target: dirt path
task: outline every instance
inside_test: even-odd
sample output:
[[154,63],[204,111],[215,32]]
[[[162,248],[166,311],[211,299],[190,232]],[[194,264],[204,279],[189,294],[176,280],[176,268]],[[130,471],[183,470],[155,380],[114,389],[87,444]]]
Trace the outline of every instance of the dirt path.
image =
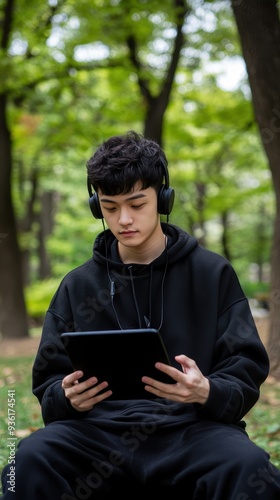
[[31,337],[22,339],[2,340],[0,342],[0,358],[19,357],[32,356],[36,354],[40,339],[39,337]]

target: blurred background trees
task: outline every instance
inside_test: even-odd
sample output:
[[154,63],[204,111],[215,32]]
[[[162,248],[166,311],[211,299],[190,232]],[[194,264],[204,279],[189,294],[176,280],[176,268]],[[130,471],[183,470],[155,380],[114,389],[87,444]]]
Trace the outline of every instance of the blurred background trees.
[[169,160],[170,180],[177,193],[171,220],[196,236],[202,244],[226,256],[235,267],[245,291],[250,298],[261,292],[272,298],[271,359],[275,359],[275,375],[280,358],[279,309],[280,270],[279,261],[279,170],[278,163],[280,103],[279,70],[279,18],[276,0],[263,3],[252,0],[213,1],[193,0],[140,0],[81,0],[77,2],[58,0],[2,0],[0,4],[0,286],[0,328],[3,338],[28,336],[33,326],[40,325],[51,297],[64,274],[90,257],[94,238],[102,228],[89,212],[86,184],[86,161],[98,145],[109,136],[133,129],[157,140],[164,148]]

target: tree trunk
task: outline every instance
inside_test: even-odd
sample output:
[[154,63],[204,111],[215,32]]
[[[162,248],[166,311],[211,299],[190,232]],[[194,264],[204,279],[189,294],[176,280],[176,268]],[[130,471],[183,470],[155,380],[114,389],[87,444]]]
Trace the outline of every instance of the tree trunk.
[[241,43],[243,54],[247,69],[252,95],[253,106],[263,146],[267,156],[272,175],[272,179],[275,192],[276,211],[271,259],[270,327],[268,342],[268,352],[271,364],[271,375],[280,380],[280,250],[280,167],[279,163],[280,153],[280,87],[279,83],[280,67],[280,25],[277,4],[277,0],[258,1],[254,0],[231,0],[232,7],[236,21]]
[[228,261],[232,261],[231,256],[228,233],[229,225],[229,214],[226,210],[221,213],[221,222],[222,230],[221,241],[221,245],[223,250],[223,254],[226,258]]
[[[37,169],[33,169],[29,178],[29,182],[31,186],[31,193],[28,199],[25,203],[24,217],[17,221],[17,230],[18,234],[27,235],[31,235],[32,230],[32,226],[35,221],[36,215],[34,210],[34,206],[36,201],[37,195],[38,177],[38,173]],[[29,285],[31,280],[30,271],[31,271],[30,260],[31,253],[30,248],[30,244],[29,246],[21,250],[21,259],[22,267],[23,285],[25,286]],[[23,194],[24,180],[24,175],[22,175],[19,184],[21,192]],[[24,171],[24,163],[22,160],[18,168],[20,173]],[[22,195],[22,203],[24,203],[24,198]]]
[[162,138],[164,114],[169,102],[172,88],[182,49],[185,42],[183,31],[184,19],[191,11],[184,0],[173,0],[174,9],[176,13],[176,35],[174,41],[173,49],[172,53],[165,77],[162,82],[161,88],[156,96],[152,95],[148,80],[145,76],[145,70],[138,55],[136,38],[132,35],[127,38],[127,44],[131,62],[138,76],[138,82],[139,88],[144,100],[146,108],[144,127],[144,136],[154,139],[160,145],[162,145]]
[[54,206],[53,202],[55,193],[50,191],[48,192],[44,192],[41,197],[41,204],[40,221],[38,235],[39,248],[38,249],[39,263],[39,267],[38,271],[40,280],[43,280],[51,277],[51,263],[49,253],[48,253],[46,244],[47,238],[52,232],[54,222],[53,218]]
[[2,338],[11,338],[24,337],[28,336],[28,323],[23,291],[23,285],[21,263],[21,258],[17,238],[16,224],[11,195],[11,172],[12,168],[11,151],[11,138],[7,124],[6,113],[6,95],[0,94],[0,147],[2,164],[0,170],[0,304],[1,308],[0,323],[0,330]]

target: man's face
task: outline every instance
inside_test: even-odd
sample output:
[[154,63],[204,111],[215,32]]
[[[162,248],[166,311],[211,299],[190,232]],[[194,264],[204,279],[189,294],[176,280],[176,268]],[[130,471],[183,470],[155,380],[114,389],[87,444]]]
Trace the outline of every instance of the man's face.
[[151,187],[141,190],[142,185],[139,180],[135,185],[131,193],[112,196],[105,195],[101,192],[98,193],[101,208],[105,221],[109,228],[120,243],[127,247],[135,247],[143,245],[155,235],[160,226],[160,218],[158,213],[157,200],[157,194],[155,189]]

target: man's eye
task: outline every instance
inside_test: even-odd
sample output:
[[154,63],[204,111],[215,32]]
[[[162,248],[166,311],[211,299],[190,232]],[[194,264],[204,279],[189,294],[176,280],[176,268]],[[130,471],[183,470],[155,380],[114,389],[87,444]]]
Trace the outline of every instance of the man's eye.
[[113,212],[117,209],[114,207],[104,207],[105,210],[109,212]]
[[132,208],[137,209],[139,209],[143,207],[144,205],[144,203],[139,204],[141,205],[132,205]]

